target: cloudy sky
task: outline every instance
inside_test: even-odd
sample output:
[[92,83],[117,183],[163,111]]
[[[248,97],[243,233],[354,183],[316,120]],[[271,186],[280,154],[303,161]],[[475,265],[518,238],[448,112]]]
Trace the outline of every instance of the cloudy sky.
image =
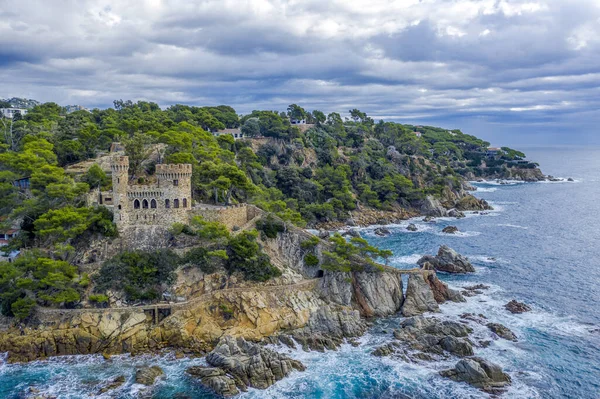
[[281,1],[273,0],[222,0],[210,1],[130,0],[0,0],[0,98],[17,96],[91,107],[109,107],[114,99],[150,100],[160,104],[233,105],[240,114],[256,109],[284,110],[289,103],[299,103],[306,108],[345,113],[354,106],[374,117],[410,123],[440,125],[485,137],[495,144],[600,143],[600,0],[453,0],[331,0]]

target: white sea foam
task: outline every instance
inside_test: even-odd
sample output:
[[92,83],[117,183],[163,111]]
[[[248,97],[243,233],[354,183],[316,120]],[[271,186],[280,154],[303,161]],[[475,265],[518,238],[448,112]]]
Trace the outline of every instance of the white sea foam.
[[497,191],[497,188],[495,187],[476,187],[476,190],[473,192],[493,192]]
[[515,228],[522,229],[529,229],[529,227],[505,223],[507,224],[498,224],[498,226],[505,227]]
[[413,255],[398,256],[390,258],[390,263],[393,264],[416,264],[417,262],[423,255],[419,254],[411,254]]

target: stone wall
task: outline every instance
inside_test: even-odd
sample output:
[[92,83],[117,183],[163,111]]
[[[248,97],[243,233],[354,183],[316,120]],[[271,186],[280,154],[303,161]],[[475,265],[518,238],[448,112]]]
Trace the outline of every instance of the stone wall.
[[192,216],[201,216],[208,221],[217,221],[224,224],[227,228],[231,230],[235,227],[242,227],[255,216],[254,207],[249,207],[245,204],[235,204],[237,205],[225,206],[198,206],[193,209]]

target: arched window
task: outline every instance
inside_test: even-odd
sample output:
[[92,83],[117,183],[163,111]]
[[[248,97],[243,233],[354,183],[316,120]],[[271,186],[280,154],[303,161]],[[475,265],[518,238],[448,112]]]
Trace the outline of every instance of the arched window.
[[149,205],[147,200],[145,198],[142,203],[143,210],[144,209],[148,209],[148,205]]
[[174,199],[174,208],[179,208],[179,199]]
[[140,209],[140,203],[138,199],[135,199],[134,204],[134,209]]
[[185,197],[182,201],[182,204],[183,208],[187,208],[187,200]]
[[157,204],[155,199],[152,199],[150,205],[151,208],[153,209],[157,208]]
[[122,209],[121,205],[118,205],[118,209],[121,210]]
[[171,200],[167,199],[165,201],[165,208],[170,208],[170,201]]

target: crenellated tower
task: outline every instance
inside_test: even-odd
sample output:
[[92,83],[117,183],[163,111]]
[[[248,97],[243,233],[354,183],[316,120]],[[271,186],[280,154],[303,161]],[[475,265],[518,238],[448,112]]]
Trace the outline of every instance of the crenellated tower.
[[185,198],[186,207],[191,207],[191,188],[192,166],[191,164],[157,164],[155,174],[157,175],[158,185],[165,193],[167,198],[175,198],[182,202]]
[[113,210],[115,223],[119,226],[127,222],[127,215],[128,205],[127,196],[128,180],[129,160],[127,156],[118,156],[112,158],[111,163],[113,194],[113,202],[114,206]]

